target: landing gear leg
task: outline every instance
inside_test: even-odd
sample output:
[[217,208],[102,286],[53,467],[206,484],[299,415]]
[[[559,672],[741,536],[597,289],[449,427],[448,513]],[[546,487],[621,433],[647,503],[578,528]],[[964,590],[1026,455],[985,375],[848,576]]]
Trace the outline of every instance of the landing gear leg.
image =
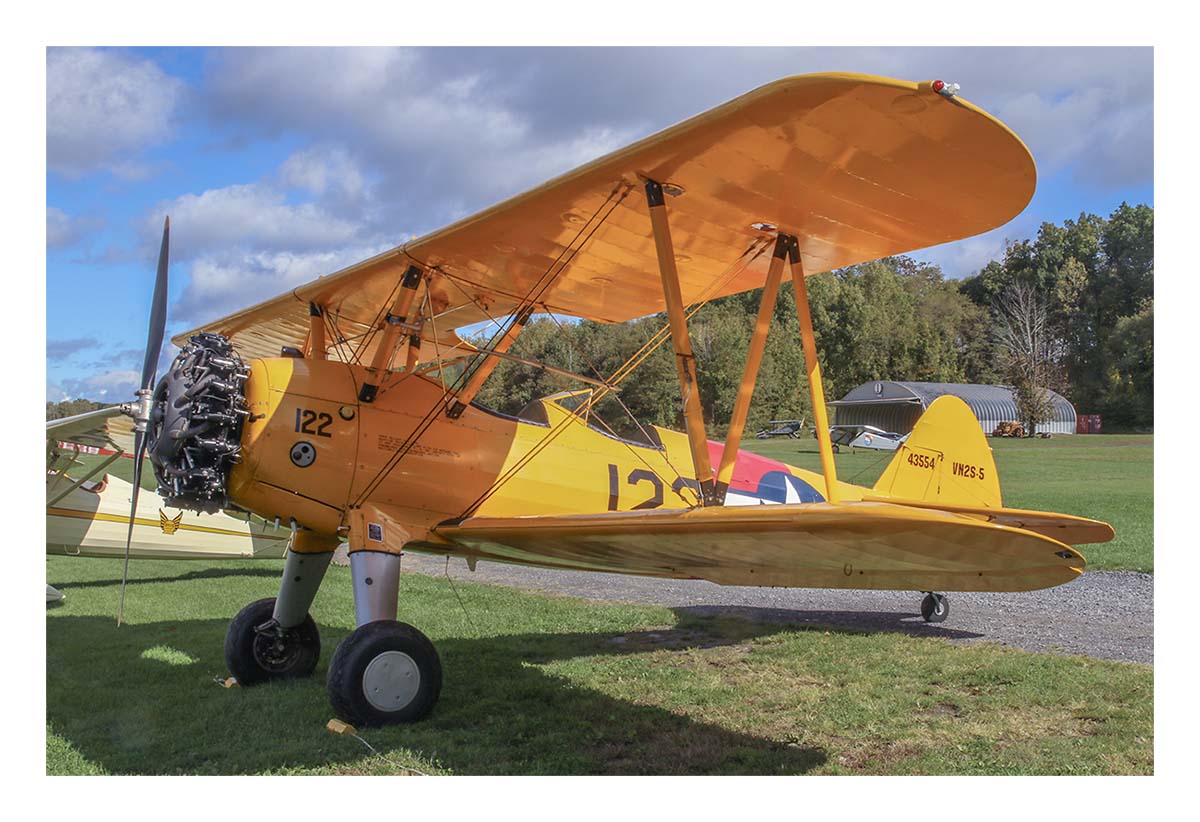
[[320,655],[320,639],[318,629],[308,612],[334,552],[300,553],[288,550],[278,597],[259,600],[243,608],[231,623],[226,636],[224,652],[228,668],[241,685],[249,686],[276,679],[304,677],[312,674]]
[[442,678],[440,659],[431,641],[413,626],[396,620],[399,577],[401,558],[399,554],[363,550],[350,553],[350,560],[354,591],[357,628],[338,645],[330,664],[327,687],[332,706],[339,717],[354,725],[373,726],[411,722],[422,718],[432,710],[440,693]]
[[945,621],[949,613],[949,600],[945,594],[927,592],[921,604],[921,615],[926,622],[933,623],[939,623]]

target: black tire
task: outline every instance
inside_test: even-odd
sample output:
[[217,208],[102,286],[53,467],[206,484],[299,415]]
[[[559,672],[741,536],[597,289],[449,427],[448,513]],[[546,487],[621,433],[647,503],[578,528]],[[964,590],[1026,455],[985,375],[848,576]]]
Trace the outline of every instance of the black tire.
[[310,614],[299,626],[284,630],[282,636],[273,636],[268,633],[259,633],[255,629],[271,621],[276,600],[272,597],[259,600],[244,607],[233,619],[227,632],[224,648],[225,658],[229,670],[241,685],[250,686],[274,680],[306,677],[312,675],[320,656],[320,638],[318,629]]
[[[327,682],[329,698],[335,713],[342,719],[356,726],[375,726],[414,722],[426,716],[437,702],[442,684],[442,670],[439,657],[431,641],[413,626],[398,621],[380,620],[360,626],[339,644],[330,663]],[[376,696],[374,705],[368,696],[364,681],[368,667],[379,658],[377,665],[383,665],[386,658],[380,656],[389,652],[398,652],[409,659],[392,656],[405,666],[415,665],[415,671],[407,670],[404,677],[418,676],[416,689],[404,685],[396,697],[406,700],[394,709],[383,710],[379,703],[392,697],[388,694]]]
[[929,623],[941,623],[948,617],[950,608],[948,597],[943,594],[928,593],[921,602],[921,614],[924,620]]

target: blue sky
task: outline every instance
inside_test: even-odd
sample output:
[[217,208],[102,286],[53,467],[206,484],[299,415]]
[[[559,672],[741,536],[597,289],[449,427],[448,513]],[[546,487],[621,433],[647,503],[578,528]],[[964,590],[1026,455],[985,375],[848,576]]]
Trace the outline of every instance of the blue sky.
[[1085,211],[1106,215],[1122,201],[1153,203],[1153,56],[1151,48],[1074,48],[262,49],[51,49],[47,55],[47,399],[83,396],[113,402],[130,399],[141,359],[157,244],[164,213],[173,218],[169,336],[422,234],[780,76],[813,71],[850,70],[918,80],[939,77],[961,84],[963,96],[999,116],[1028,143],[1040,168],[1037,195],[1024,213],[998,231],[917,254],[954,277],[967,276],[1001,253],[1005,240],[1032,237],[1041,221],[1059,222]]

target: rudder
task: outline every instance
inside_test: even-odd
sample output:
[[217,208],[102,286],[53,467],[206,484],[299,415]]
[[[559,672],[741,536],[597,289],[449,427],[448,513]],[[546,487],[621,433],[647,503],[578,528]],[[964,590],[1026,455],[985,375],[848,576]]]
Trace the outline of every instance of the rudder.
[[875,485],[873,490],[878,494],[896,498],[968,506],[998,507],[1002,506],[1000,486],[991,449],[976,417],[964,401],[956,396],[944,395],[930,404]]

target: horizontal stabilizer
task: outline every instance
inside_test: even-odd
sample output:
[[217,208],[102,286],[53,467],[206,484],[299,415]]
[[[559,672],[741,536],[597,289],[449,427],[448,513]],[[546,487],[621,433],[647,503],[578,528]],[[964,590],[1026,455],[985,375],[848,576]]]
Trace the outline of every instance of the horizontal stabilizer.
[[1107,542],[1114,538],[1115,532],[1111,525],[1102,521],[1065,514],[999,507],[992,508],[906,501],[901,502],[890,498],[866,496],[865,501],[891,502],[912,507],[933,509],[979,517],[1000,525],[1032,531],[1070,545],[1075,545]]

